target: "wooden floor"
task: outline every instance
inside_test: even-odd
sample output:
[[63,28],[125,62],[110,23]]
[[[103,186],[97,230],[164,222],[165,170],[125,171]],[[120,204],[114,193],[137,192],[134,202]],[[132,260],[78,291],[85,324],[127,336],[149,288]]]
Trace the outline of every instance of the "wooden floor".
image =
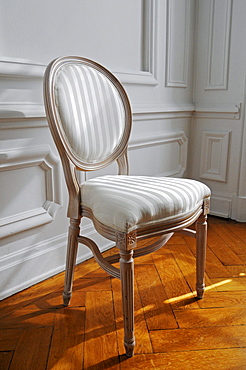
[[150,255],[137,259],[135,265],[135,307],[136,347],[135,356],[129,360],[124,356],[120,289],[120,282],[104,273],[92,259],[76,267],[74,290],[71,306],[63,309],[61,299],[63,280],[63,274],[58,275],[0,302],[0,369],[23,370],[72,369],[177,369],[181,370],[190,369],[246,369],[246,225],[211,217],[209,221],[206,286],[206,293],[203,300],[198,301],[194,298],[195,282],[195,240],[189,237],[177,235],[172,238],[164,248]]

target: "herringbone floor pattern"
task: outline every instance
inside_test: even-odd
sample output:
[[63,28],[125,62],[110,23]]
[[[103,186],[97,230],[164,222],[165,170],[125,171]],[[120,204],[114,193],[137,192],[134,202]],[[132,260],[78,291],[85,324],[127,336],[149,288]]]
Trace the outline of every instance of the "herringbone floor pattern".
[[[69,308],[62,308],[62,296],[63,274],[58,275],[0,302],[0,369],[20,370],[95,369],[183,369],[246,369],[246,224],[210,217],[209,222],[206,276],[206,293],[203,300],[197,301],[193,293],[195,289],[195,239],[186,236],[176,235],[160,250],[150,255],[138,258],[135,262],[135,321],[137,345],[134,358],[128,359],[124,356],[120,286],[120,282],[103,272],[92,259],[76,266],[73,298]],[[116,253],[112,249],[105,254]]]

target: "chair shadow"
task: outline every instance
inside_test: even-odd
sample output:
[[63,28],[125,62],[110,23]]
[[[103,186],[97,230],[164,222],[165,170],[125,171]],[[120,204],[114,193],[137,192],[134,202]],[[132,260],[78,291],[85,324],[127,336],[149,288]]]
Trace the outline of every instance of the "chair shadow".
[[99,370],[116,369],[120,369],[120,363],[127,360],[129,358],[125,355],[121,355],[123,356],[117,355],[119,356],[114,356],[103,361],[98,362],[96,365],[88,366],[89,367],[84,367],[84,370]]

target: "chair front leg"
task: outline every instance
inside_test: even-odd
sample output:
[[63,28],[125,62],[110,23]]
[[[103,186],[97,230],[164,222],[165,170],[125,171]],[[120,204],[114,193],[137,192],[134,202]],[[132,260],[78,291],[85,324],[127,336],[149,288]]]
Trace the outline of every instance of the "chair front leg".
[[122,300],[123,309],[124,331],[124,343],[126,351],[126,357],[132,357],[134,353],[135,340],[134,333],[134,267],[133,250],[126,251],[120,250],[120,274],[121,278]]
[[77,239],[79,235],[80,231],[80,219],[72,219],[71,217],[70,222],[69,230],[68,234],[67,253],[65,279],[63,297],[64,306],[68,306],[70,302],[72,294],[73,279],[74,273],[74,269],[76,261],[78,246],[78,241]]
[[204,278],[205,272],[206,251],[207,237],[207,215],[201,214],[197,221],[196,228],[196,280],[197,298],[202,299],[204,294],[205,286],[205,276]]

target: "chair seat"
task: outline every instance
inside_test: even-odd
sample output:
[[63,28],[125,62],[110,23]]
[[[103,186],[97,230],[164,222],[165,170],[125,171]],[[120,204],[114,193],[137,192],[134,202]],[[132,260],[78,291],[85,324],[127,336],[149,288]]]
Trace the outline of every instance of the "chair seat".
[[94,216],[100,223],[120,232],[127,233],[139,228],[149,226],[156,223],[169,223],[173,220],[177,221],[185,218],[193,214],[202,204],[205,197],[210,197],[210,189],[204,184],[194,180],[180,178],[133,176],[118,175],[114,176],[104,176],[95,178],[88,180],[81,185],[81,200],[82,206],[92,211]]

